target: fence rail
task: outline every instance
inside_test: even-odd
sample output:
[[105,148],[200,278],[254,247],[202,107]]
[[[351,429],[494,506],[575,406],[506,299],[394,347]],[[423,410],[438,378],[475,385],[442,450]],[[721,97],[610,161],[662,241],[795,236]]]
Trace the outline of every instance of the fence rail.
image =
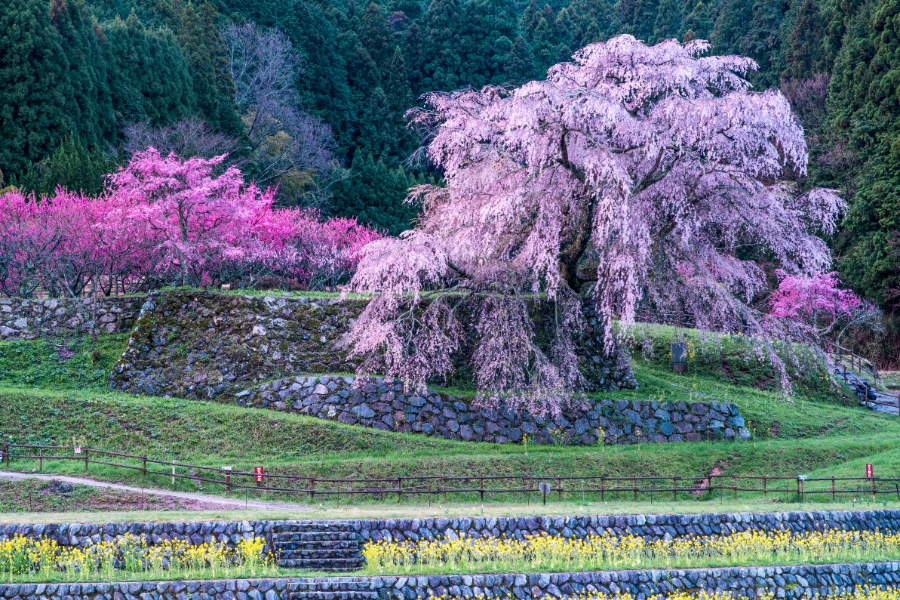
[[881,381],[880,374],[877,367],[874,362],[858,355],[852,351],[835,343],[829,341],[826,344],[826,351],[838,367],[844,369],[845,373],[849,370],[854,370],[861,373],[865,373],[872,377],[874,385]]
[[321,478],[263,471],[243,471],[155,459],[145,456],[77,446],[4,444],[0,449],[0,463],[9,468],[19,461],[38,461],[38,471],[43,471],[45,461],[74,461],[83,463],[85,471],[93,464],[137,471],[146,479],[152,477],[170,479],[173,487],[178,479],[222,486],[226,494],[241,490],[258,493],[274,493],[310,499],[346,496],[370,496],[377,500],[421,497],[446,499],[451,495],[476,496],[482,501],[502,496],[517,498],[530,502],[533,497],[557,500],[592,497],[601,501],[676,500],[680,498],[706,499],[716,493],[737,498],[740,492],[803,501],[808,497],[860,495],[900,500],[900,478],[866,477],[812,477],[775,475],[621,476],[593,475],[589,476],[535,475],[410,476],[386,478]]

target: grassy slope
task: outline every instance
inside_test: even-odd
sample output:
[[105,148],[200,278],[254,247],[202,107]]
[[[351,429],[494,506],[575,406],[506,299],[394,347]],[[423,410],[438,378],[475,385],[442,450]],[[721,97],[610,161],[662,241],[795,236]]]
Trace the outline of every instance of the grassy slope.
[[[657,365],[638,361],[636,369],[640,390],[603,394],[598,397],[670,400],[721,400],[737,403],[755,431],[754,442],[574,448],[459,443],[435,438],[387,433],[266,410],[251,410],[215,403],[131,396],[106,392],[106,374],[126,341],[123,335],[98,340],[96,348],[89,339],[69,345],[76,354],[69,360],[60,359],[55,341],[0,343],[0,435],[17,442],[79,444],[213,466],[230,464],[243,469],[261,463],[279,471],[317,476],[385,477],[428,474],[443,475],[513,474],[620,475],[644,474],[693,476],[708,473],[715,465],[735,474],[787,474],[841,471],[857,474],[859,464],[878,458],[880,475],[892,474],[900,464],[900,452],[893,451],[900,428],[899,420],[858,407],[798,397],[787,402],[778,393],[734,385],[706,371],[678,377]],[[136,482],[137,473],[91,468],[93,476]],[[45,467],[75,473],[81,471],[77,464],[65,463]],[[197,489],[192,482],[181,482],[182,489]]]
[[17,513],[75,513],[94,512],[101,513],[130,511],[182,511],[193,508],[216,509],[221,505],[138,493],[96,488],[82,485],[71,485],[60,482],[40,480],[16,481],[0,481],[0,514]]
[[36,387],[49,389],[88,390],[102,392],[107,390],[109,375],[113,366],[127,346],[128,334],[99,336],[96,342],[89,337],[62,340],[48,339],[28,341],[0,342],[0,383],[20,387]]

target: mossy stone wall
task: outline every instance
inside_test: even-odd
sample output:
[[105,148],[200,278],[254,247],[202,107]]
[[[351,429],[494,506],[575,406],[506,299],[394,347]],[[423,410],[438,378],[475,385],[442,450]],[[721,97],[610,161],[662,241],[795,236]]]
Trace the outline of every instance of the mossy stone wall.
[[[241,391],[268,381],[305,374],[350,373],[358,366],[337,343],[364,307],[364,301],[319,298],[237,295],[198,291],[176,290],[150,294],[136,322],[127,348],[110,377],[111,388],[125,392],[196,399],[232,398]],[[608,357],[602,351],[602,339],[595,319],[588,316],[591,329],[580,342],[581,367],[591,392],[636,387],[627,359],[621,352]]]

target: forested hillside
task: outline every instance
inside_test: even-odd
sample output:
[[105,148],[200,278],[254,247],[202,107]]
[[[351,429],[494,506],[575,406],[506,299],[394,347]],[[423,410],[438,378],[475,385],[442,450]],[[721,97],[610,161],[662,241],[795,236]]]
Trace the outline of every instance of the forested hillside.
[[585,45],[625,32],[651,43],[668,38],[711,40],[715,54],[737,53],[755,58],[760,70],[750,77],[757,89],[780,86],[804,122],[812,152],[811,176],[797,184],[840,188],[852,206],[840,231],[831,242],[842,277],[852,287],[891,312],[900,303],[897,237],[900,213],[900,0],[549,0],[382,0],[372,3],[338,0],[6,0],[0,8],[0,163],[5,183],[48,194],[57,184],[94,193],[102,184],[102,176],[147,143],[189,155],[228,151],[248,175],[265,184],[279,184],[279,203],[317,205],[328,215],[352,216],[396,235],[415,218],[415,208],[402,202],[409,184],[441,176],[410,157],[421,144],[421,133],[407,128],[404,114],[424,92],[490,84],[516,84],[538,76]]

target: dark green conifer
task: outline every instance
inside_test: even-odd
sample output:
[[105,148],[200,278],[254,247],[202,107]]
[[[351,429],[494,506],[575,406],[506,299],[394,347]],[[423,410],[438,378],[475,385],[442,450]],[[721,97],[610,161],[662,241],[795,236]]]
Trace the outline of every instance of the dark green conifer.
[[51,23],[49,2],[41,0],[8,0],[0,3],[0,102],[0,168],[8,177],[23,173],[31,163],[41,160],[66,136],[75,131],[74,115],[69,112],[69,103],[74,91],[68,76],[70,68],[61,37]]
[[527,43],[522,36],[518,36],[513,44],[508,57],[503,66],[505,75],[509,84],[518,85],[533,78],[535,69],[534,62],[531,51]]
[[457,89],[467,84],[464,71],[465,67],[463,60],[463,46],[466,41],[465,31],[466,27],[460,0],[432,0],[422,19],[424,75],[422,86],[424,90],[443,90],[448,91]]
[[228,70],[225,46],[217,27],[217,14],[210,3],[206,0],[198,7],[191,3],[187,4],[181,16],[181,27],[178,37],[183,53],[189,65],[197,107],[212,128],[234,135],[239,135],[243,129],[234,104],[234,84]]
[[825,33],[822,14],[816,0],[803,0],[790,35],[785,52],[786,69],[783,76],[792,79],[803,79],[823,71],[826,67],[823,44]]
[[103,46],[105,59],[108,66],[109,81],[116,118],[125,123],[147,120],[153,123],[171,123],[193,113],[196,105],[189,69],[179,46],[172,32],[168,29],[154,30],[145,28],[133,11],[124,21],[118,17],[102,26],[106,41]]
[[359,41],[368,53],[384,77],[394,53],[394,49],[391,32],[388,28],[386,18],[378,4],[371,1],[360,19],[358,34]]
[[677,36],[681,28],[681,24],[679,6],[678,0],[660,0],[660,2],[653,28],[651,43],[657,43]]
[[104,189],[106,176],[116,170],[117,163],[96,149],[89,149],[70,135],[66,137],[57,149],[49,156],[37,163],[30,165],[28,170],[13,183],[27,192],[42,196],[49,196],[60,186],[68,190],[94,196],[101,194]]
[[336,192],[333,204],[335,216],[355,216],[362,222],[394,235],[412,227],[414,219],[418,212],[417,207],[404,203],[409,187],[416,182],[411,181],[402,168],[390,169],[380,160],[375,160],[371,154],[365,155],[358,153],[353,160],[351,167],[351,177],[340,183]]
[[60,35],[63,50],[67,58],[68,71],[65,76],[72,86],[72,92],[68,99],[67,111],[73,120],[80,140],[91,146],[97,146],[105,140],[114,139],[116,132],[115,122],[108,83],[107,69],[99,45],[102,33],[87,10],[82,0],[51,0],[50,7],[51,23]]

